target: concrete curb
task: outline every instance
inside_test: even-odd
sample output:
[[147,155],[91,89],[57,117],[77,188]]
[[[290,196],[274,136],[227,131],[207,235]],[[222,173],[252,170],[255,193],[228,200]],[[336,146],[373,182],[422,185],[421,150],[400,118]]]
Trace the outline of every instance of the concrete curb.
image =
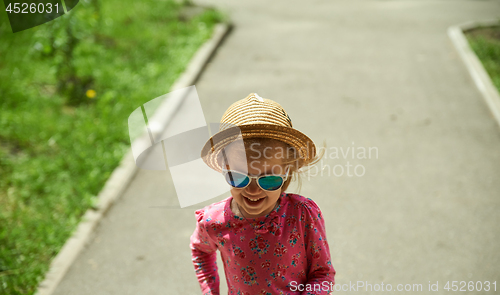
[[[66,242],[51,263],[49,270],[46,274],[45,279],[38,285],[37,295],[51,295],[54,291],[78,255],[92,239],[94,231],[99,223],[111,206],[123,193],[139,169],[136,165],[133,157],[131,149],[127,152],[120,164],[113,172],[101,191],[98,196],[98,202],[95,208],[87,210],[74,233]],[[233,26],[229,23],[224,23],[215,25],[212,37],[199,48],[189,63],[186,69],[173,85],[170,90],[171,91],[193,85],[197,80],[208,62]],[[168,110],[168,113],[162,112],[162,117],[168,118],[163,120],[164,124],[163,129],[168,124],[177,109],[183,101],[182,97],[178,99],[168,100],[164,100],[157,110],[157,113],[162,110]]]
[[496,26],[500,25],[499,19],[492,20],[468,22],[463,24],[452,26],[448,28],[448,35],[452,41],[455,47],[465,64],[474,82],[484,98],[492,113],[493,117],[497,122],[500,127],[500,96],[497,90],[483,66],[481,62],[470,46],[463,32],[482,26]]

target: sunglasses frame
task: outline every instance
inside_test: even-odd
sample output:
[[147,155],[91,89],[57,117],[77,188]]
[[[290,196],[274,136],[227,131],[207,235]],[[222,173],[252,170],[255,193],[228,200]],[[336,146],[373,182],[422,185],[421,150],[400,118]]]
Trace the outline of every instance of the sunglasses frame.
[[[257,176],[250,176],[247,174],[237,171],[238,170],[226,169],[222,168],[222,174],[224,174],[225,179],[228,172],[234,172],[240,174],[245,175],[251,180],[243,187],[235,187],[228,183],[231,187],[241,189],[243,189],[249,186],[253,179],[255,179],[257,184],[262,190],[269,191],[275,191],[280,189],[284,184],[288,178],[289,176],[289,168],[286,169],[286,174],[284,175],[268,174]],[[277,176],[282,178],[282,183],[279,187],[274,190],[267,190],[263,188],[262,187],[259,182],[259,179],[268,176]],[[227,178],[226,181],[227,183]]]

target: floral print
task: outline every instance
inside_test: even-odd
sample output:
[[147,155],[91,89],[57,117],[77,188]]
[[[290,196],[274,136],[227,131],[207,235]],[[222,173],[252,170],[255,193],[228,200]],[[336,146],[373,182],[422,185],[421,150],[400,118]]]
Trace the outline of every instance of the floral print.
[[324,223],[320,209],[314,201],[301,195],[282,192],[280,204],[266,216],[246,220],[242,217],[234,215],[230,208],[232,197],[208,206],[195,212],[197,220],[196,228],[190,239],[190,245],[192,252],[192,259],[196,275],[204,295],[212,295],[219,294],[219,279],[216,262],[216,250],[220,251],[224,265],[229,294],[288,294],[329,294],[329,290],[324,290],[311,292],[294,290],[290,283],[318,285],[334,284],[335,271],[331,262]]

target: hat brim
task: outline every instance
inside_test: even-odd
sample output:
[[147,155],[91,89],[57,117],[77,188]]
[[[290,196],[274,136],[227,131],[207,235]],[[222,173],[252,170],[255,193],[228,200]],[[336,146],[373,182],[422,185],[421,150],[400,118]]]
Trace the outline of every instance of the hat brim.
[[268,124],[250,124],[246,125],[236,126],[218,132],[208,140],[202,149],[201,153],[201,157],[206,164],[211,168],[221,173],[222,168],[219,162],[217,161],[219,153],[229,144],[243,137],[243,139],[252,138],[265,138],[274,139],[288,144],[297,150],[300,158],[306,161],[314,158],[316,154],[316,148],[314,142],[307,136],[296,129],[283,126]]

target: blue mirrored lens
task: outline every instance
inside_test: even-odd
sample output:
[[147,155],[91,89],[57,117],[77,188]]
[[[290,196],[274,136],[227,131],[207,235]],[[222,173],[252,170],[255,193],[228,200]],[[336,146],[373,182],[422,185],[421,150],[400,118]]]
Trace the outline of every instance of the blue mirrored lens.
[[276,190],[280,188],[283,183],[283,178],[278,176],[266,176],[259,179],[259,185],[265,190]]
[[245,175],[240,173],[234,172],[227,172],[225,175],[226,180],[229,184],[230,185],[237,188],[245,187],[249,182],[249,178]]

